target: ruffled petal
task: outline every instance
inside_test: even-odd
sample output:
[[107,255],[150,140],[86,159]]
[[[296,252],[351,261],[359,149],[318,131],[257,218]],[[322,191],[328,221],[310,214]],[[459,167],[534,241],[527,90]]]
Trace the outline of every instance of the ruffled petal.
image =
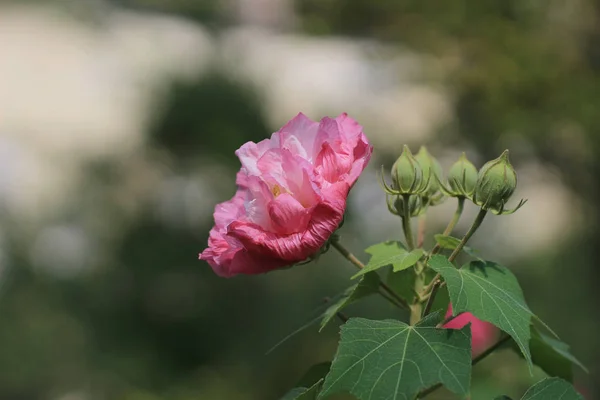
[[300,160],[295,157],[288,149],[272,149],[264,153],[257,163],[257,167],[265,181],[272,185],[276,184],[290,192],[292,188],[296,183],[302,179],[303,171]]
[[283,234],[288,234],[300,232],[305,230],[311,218],[312,208],[306,208],[291,195],[287,193],[285,193],[278,196],[272,201],[269,204],[268,209],[272,224],[276,233]]
[[318,186],[313,181],[311,172],[313,168],[311,164],[299,157],[294,155],[288,149],[273,149],[266,152],[257,163],[257,167],[261,172],[261,177],[270,187],[272,192],[276,195],[284,192],[292,195],[306,208],[312,207],[319,201],[318,190]]
[[328,117],[324,117],[320,122],[318,126],[318,130],[317,135],[314,142],[313,151],[316,156],[318,156],[322,150],[324,144],[327,143],[333,150],[337,152],[339,148],[340,144],[344,142],[344,139],[340,131],[340,128],[336,120]]
[[302,261],[314,254],[322,247],[341,222],[343,215],[340,211],[325,204],[320,204],[315,209],[306,231],[287,235],[282,235],[271,232],[266,232],[254,224],[235,221],[229,226],[229,234],[238,239],[249,252],[270,255],[292,263]]
[[370,160],[372,154],[373,148],[368,142],[364,134],[361,133],[358,137],[358,141],[354,149],[353,153],[353,157],[354,161],[350,170],[344,180],[351,186],[355,183],[362,172],[366,167]]
[[215,227],[218,231],[224,231],[229,223],[234,220],[241,218],[245,213],[244,203],[245,195],[245,190],[238,190],[232,199],[218,204],[215,207],[214,213]]
[[314,160],[314,144],[318,129],[319,124],[312,120],[302,113],[300,113],[291,120],[283,127],[279,131],[280,144],[281,148],[288,149],[292,154],[297,155],[309,161]]
[[352,186],[367,165],[371,155],[372,149],[362,131],[362,127],[346,114],[342,114],[335,119],[323,118],[320,123],[318,135],[315,143],[320,146],[315,163],[315,168],[328,182],[332,183],[343,180]]
[[337,182],[347,175],[352,165],[353,159],[348,153],[337,153],[328,142],[322,144],[322,149],[317,157],[315,164],[315,171],[327,181],[331,183]]
[[[262,255],[252,254],[240,245],[229,247],[227,251],[219,253],[217,247],[214,248],[210,247],[200,254],[200,259],[205,260],[211,267],[216,274],[222,277],[231,277],[240,274],[258,274],[267,272],[287,265],[287,262],[279,259]],[[238,241],[229,236],[225,242]]]
[[347,113],[342,113],[335,119],[338,124],[340,131],[346,140],[353,142],[357,140],[357,137],[363,134],[363,128],[357,121],[350,117],[349,117]]
[[272,135],[271,139],[265,139],[258,143],[248,142],[241,146],[235,153],[238,158],[239,158],[242,165],[241,171],[247,175],[256,176],[260,175],[260,171],[258,170],[256,165],[258,161],[263,154],[270,149],[279,147],[279,138],[276,133]]
[[237,220],[247,220],[257,224],[263,228],[268,230],[272,228],[271,219],[269,216],[268,205],[274,198],[274,195],[268,185],[260,177],[254,176],[250,176],[246,178],[247,188],[243,191],[244,195],[244,202],[243,202],[245,214]]

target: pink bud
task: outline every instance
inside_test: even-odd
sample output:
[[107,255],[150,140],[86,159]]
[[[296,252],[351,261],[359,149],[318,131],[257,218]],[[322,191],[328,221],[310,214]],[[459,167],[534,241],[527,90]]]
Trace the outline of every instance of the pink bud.
[[[453,329],[460,329],[471,322],[472,349],[472,357],[475,358],[495,343],[499,338],[500,330],[492,324],[481,320],[477,318],[471,313],[466,312],[461,314],[444,325],[444,328]],[[453,315],[452,305],[450,303],[446,316],[447,319]]]

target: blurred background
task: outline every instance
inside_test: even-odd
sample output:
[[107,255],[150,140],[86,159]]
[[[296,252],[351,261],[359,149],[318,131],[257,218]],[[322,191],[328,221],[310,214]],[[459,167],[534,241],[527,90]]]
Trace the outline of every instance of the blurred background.
[[[525,196],[530,202],[514,216],[489,217],[471,244],[481,252],[513,269],[522,284],[530,307],[566,341],[592,374],[575,371],[576,386],[590,399],[597,399],[600,379],[599,303],[600,211],[600,4],[597,0],[59,0],[0,1],[0,400],[155,400],[268,400],[282,397],[312,364],[332,359],[337,344],[337,321],[319,334],[313,325],[266,354],[279,341],[315,317],[323,308],[323,298],[343,292],[355,270],[336,254],[327,254],[316,263],[253,277],[219,278],[197,256],[205,247],[215,204],[232,197],[238,162],[233,153],[243,142],[263,140],[300,111],[315,119],[347,112],[361,123],[375,148],[374,158],[350,195],[342,240],[365,261],[364,246],[401,236],[400,221],[389,216],[374,176],[380,165],[391,165],[405,142],[415,151],[423,144],[448,168],[463,150],[478,167],[508,147],[520,179],[515,201]],[[490,399],[502,394],[518,397],[543,375],[538,369],[531,378],[524,363],[510,351],[500,352],[474,368],[473,399]],[[386,303],[375,298],[347,311],[350,316],[395,315]],[[456,205],[451,200],[429,213],[430,232],[446,225]],[[476,210],[470,206],[456,232],[461,235],[468,227]],[[441,390],[430,398],[455,398]]]

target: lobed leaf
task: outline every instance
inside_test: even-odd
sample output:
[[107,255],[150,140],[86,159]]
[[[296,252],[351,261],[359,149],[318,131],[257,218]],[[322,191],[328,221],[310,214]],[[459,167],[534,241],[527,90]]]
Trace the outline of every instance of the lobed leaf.
[[[559,378],[546,378],[529,388],[525,394],[521,398],[521,400],[584,400],[583,396],[578,393],[571,384]],[[511,400],[511,398],[505,395],[494,398],[494,400]]]
[[366,266],[351,278],[354,279],[368,273],[389,265],[392,265],[394,271],[400,271],[412,267],[423,256],[424,252],[422,249],[415,249],[409,252],[399,241],[387,241],[371,246],[365,250],[365,251],[372,256]]
[[332,394],[340,392],[349,392],[361,400],[394,399],[412,399],[422,390],[441,383],[454,393],[465,396],[469,390],[471,370],[470,330],[468,326],[460,330],[454,330],[435,328],[440,321],[440,313],[432,313],[413,327],[399,321],[389,320],[377,321],[358,318],[351,319],[341,327],[341,337],[337,353],[332,363],[331,370],[325,380],[319,399],[323,399]]
[[569,347],[566,343],[550,337],[538,331],[536,327],[531,325],[531,335],[530,346],[533,363],[538,366],[551,377],[559,377],[569,382],[573,382],[573,363],[582,369],[587,372],[586,367],[569,352]]
[[529,343],[531,337],[530,328],[532,313],[525,302],[522,291],[514,275],[506,268],[495,263],[489,262],[474,261],[458,269],[443,256],[435,255],[429,261],[430,267],[442,275],[447,284],[453,309],[455,315],[461,312],[470,312],[476,317],[484,321],[490,322],[510,335],[517,344],[531,368],[532,362]]
[[407,301],[407,303],[412,304],[415,297],[415,293],[414,289],[416,276],[416,273],[414,269],[408,269],[401,271],[395,272],[390,268],[387,275],[386,284],[399,296]]
[[583,396],[578,393],[571,384],[559,378],[547,378],[530,387],[520,400],[583,400]]

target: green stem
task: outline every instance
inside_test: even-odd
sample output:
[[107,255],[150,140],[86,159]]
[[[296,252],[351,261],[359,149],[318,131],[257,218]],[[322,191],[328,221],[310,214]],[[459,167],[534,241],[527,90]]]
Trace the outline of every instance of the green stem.
[[[454,228],[460,219],[464,209],[465,197],[457,197],[457,207],[452,219],[451,219],[443,233],[444,236],[447,236],[451,234]],[[437,254],[441,250],[441,246],[438,244],[436,244],[431,253],[432,255]]]
[[[487,211],[481,208],[472,225],[459,244],[454,250],[448,259],[452,263],[460,253],[468,241],[478,229],[483,221],[487,213]],[[436,296],[437,292],[441,285],[436,283],[439,282],[440,274],[438,273],[432,281],[432,285],[431,292],[426,305],[424,316],[430,311]]]
[[472,225],[459,244],[454,250],[448,259],[451,263],[454,261],[468,241],[476,231],[479,227],[483,221],[488,211],[481,208],[478,214]]
[[[414,284],[414,292],[418,294],[422,292],[425,285],[425,267],[420,261],[415,265],[414,269],[415,275],[416,273]],[[417,295],[414,300],[413,304],[411,304],[410,309],[411,313],[409,321],[411,325],[415,325],[421,319],[422,311],[422,302],[421,297]]]
[[409,205],[410,195],[404,193],[403,197],[404,203],[404,215],[402,215],[402,221],[403,229],[407,243],[408,248],[409,252],[415,248],[412,230],[411,225],[410,206]]
[[417,248],[422,248],[425,240],[426,224],[426,214],[421,214],[418,218],[417,243],[416,244]]
[[336,312],[336,316],[339,318],[342,323],[342,324],[347,322],[349,318],[343,313],[341,312]]
[[[330,241],[332,247],[336,249],[342,256],[348,260],[359,269],[363,269],[365,266],[361,261],[348,250],[336,239]],[[387,297],[381,293],[383,297],[389,300],[393,299],[393,304],[402,308],[408,309],[410,308],[406,301],[395,293],[388,285],[381,281],[379,282],[380,288],[390,297]]]
[[443,233],[444,236],[450,235],[452,231],[458,222],[462,214],[464,207],[465,199],[466,198],[461,196],[457,198],[457,208],[454,214],[452,219],[448,225]]
[[[416,275],[414,285],[414,292],[418,294],[422,291],[425,284],[425,265],[418,261],[414,268]],[[417,295],[413,303],[410,307],[411,312],[410,319],[410,324],[415,325],[420,320],[422,312],[422,300]],[[418,219],[417,247],[422,248],[424,242],[426,226],[426,215],[422,214]],[[408,229],[410,229],[409,225]]]
[[428,300],[425,308],[423,312],[424,316],[428,315],[433,305],[433,301],[441,283],[442,282],[438,279],[440,278],[436,279],[434,277],[433,286],[431,290],[431,294]]

